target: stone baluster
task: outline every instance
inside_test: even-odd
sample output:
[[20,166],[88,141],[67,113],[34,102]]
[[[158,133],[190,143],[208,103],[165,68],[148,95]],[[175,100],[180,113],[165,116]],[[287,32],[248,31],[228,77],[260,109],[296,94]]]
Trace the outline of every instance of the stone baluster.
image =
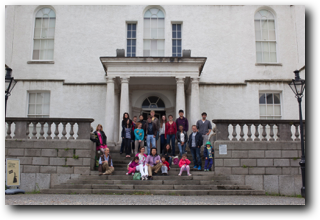
[[240,126],[240,139],[238,140],[242,141],[245,141],[244,136],[243,128],[244,124],[239,124]]
[[32,121],[33,127],[32,135],[33,135],[31,139],[37,139],[37,138],[36,134],[37,136],[36,126],[38,122],[34,121],[33,123]]
[[44,135],[44,126],[45,122],[40,122],[41,126],[40,133],[40,135],[39,139],[45,139],[43,135]]
[[61,139],[67,139],[65,135],[67,134],[66,130],[66,126],[67,122],[62,122],[63,126],[62,135]]
[[59,135],[58,137],[59,133],[58,127],[60,123],[61,122],[55,122],[55,124],[56,128],[54,133],[55,135],[54,139],[59,139]]
[[299,134],[299,124],[295,124],[294,127],[295,125],[295,138],[296,136],[295,141],[300,141]]
[[8,125],[6,139],[11,139],[12,138],[11,135],[11,126],[12,122],[10,121],[7,122]]
[[26,133],[27,139],[30,139],[29,134],[30,134],[29,127],[31,123],[32,122],[26,122]]
[[252,141],[251,135],[252,137],[251,128],[252,124],[247,124],[248,128],[248,130],[247,137],[248,135],[247,141]]
[[259,133],[258,128],[259,130],[259,124],[254,124],[255,128],[255,136],[254,141],[260,141],[259,137]]
[[238,124],[232,124],[233,128],[233,130],[232,137],[233,135],[232,141],[237,141],[236,135],[237,137],[236,129],[236,125]]
[[70,135],[69,139],[76,139],[72,136],[74,135],[73,127],[75,123],[76,122],[70,122],[70,126],[71,126],[69,134],[70,134]]
[[52,134],[51,130],[51,126],[53,122],[47,122],[48,126],[47,136],[46,139],[52,139],[51,134]]
[[277,128],[277,132],[276,137],[277,137],[276,141],[280,141],[280,133],[278,124],[276,124]]
[[274,134],[273,129],[274,124],[270,124],[270,137],[269,141],[275,141],[274,137],[273,139]]
[[266,134],[267,136],[266,129],[266,124],[261,124],[263,129],[262,134],[263,138],[262,136],[262,141],[267,141]]

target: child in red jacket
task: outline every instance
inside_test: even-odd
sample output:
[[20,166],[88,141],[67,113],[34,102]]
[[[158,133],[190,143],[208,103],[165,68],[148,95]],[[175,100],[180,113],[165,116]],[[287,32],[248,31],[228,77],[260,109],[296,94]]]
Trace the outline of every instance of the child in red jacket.
[[162,175],[168,175],[168,171],[170,170],[170,166],[168,162],[166,160],[165,156],[162,156],[161,159],[162,163],[161,172],[162,170]]
[[189,163],[190,164],[191,163],[190,160],[187,159],[187,155],[185,154],[183,154],[181,160],[179,162],[180,172],[178,175],[178,176],[182,176],[181,175],[183,171],[187,171],[187,175],[190,176],[191,176],[190,171]]

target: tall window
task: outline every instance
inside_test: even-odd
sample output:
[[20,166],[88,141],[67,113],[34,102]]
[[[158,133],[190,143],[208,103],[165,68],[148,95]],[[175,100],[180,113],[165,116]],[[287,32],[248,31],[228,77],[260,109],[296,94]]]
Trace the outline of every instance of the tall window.
[[48,8],[42,8],[36,13],[35,20],[34,36],[33,55],[32,59],[35,60],[53,60],[54,43],[55,25],[56,16],[54,11],[52,9]]
[[277,62],[276,43],[276,42],[275,19],[273,14],[270,11],[266,10],[259,10],[255,15],[255,28],[256,50],[256,62],[259,63],[273,63]]
[[172,24],[172,56],[175,57],[180,57],[182,56],[181,41],[182,43],[181,28],[181,24]]
[[127,24],[127,57],[135,57],[136,55],[136,24]]
[[50,101],[50,93],[48,92],[29,92],[28,95],[28,117],[37,118],[44,118],[49,117]]
[[144,47],[143,55],[146,56],[164,56],[164,41],[165,37],[164,33],[164,18],[165,20],[164,14],[160,9],[154,8],[150,8],[152,9],[147,10],[144,16],[144,42],[143,49]]
[[281,119],[281,110],[280,93],[260,93],[259,96],[260,114],[260,118],[263,119]]

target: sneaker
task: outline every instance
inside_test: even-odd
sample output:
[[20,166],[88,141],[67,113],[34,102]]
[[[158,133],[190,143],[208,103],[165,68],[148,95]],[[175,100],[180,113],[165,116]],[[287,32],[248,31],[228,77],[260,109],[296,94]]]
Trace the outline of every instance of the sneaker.
[[199,172],[201,170],[201,166],[199,166],[198,168]]
[[188,174],[188,176],[191,176],[193,174]]
[[153,179],[152,175],[149,180],[153,180]]
[[178,176],[181,176],[181,174],[178,174]]
[[192,168],[197,169],[198,167],[196,165]]
[[127,172],[126,175],[129,175]]
[[133,177],[135,173],[132,173],[132,175]]
[[169,173],[165,173],[163,174],[167,176],[168,174]]
[[143,175],[141,178],[142,182],[144,179]]
[[143,178],[146,180],[148,180],[148,177],[146,176]]

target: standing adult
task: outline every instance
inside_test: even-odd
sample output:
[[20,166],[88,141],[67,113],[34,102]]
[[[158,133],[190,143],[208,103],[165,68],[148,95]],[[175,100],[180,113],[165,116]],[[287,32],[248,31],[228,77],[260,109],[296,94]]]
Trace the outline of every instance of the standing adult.
[[139,122],[137,122],[136,127],[138,127],[134,130],[135,140],[135,154],[138,154],[136,153],[141,151],[139,149],[144,146],[144,137],[145,139],[144,130],[142,128],[142,124]]
[[156,137],[157,131],[155,123],[152,122],[152,117],[149,115],[146,123],[145,124],[143,129],[145,133],[145,136],[147,144],[147,152],[149,156],[150,154],[150,142],[154,148],[156,145]]
[[188,144],[189,144],[189,148],[191,152],[193,158],[194,166],[193,168],[198,168],[198,170],[201,170],[201,165],[200,148],[203,143],[203,139],[201,134],[197,131],[197,129],[196,125],[193,125],[192,128],[192,133],[190,134]]
[[165,133],[165,127],[167,120],[166,121],[166,117],[164,114],[161,118],[160,123],[160,128],[159,132],[160,140],[160,153],[161,155],[164,149],[166,144]]
[[210,121],[205,118],[207,118],[207,114],[208,113],[204,112],[202,114],[202,119],[197,121],[196,125],[199,133],[202,135],[203,139],[203,144],[205,144],[209,139],[209,135],[212,129],[212,126]]
[[131,147],[132,141],[133,143],[135,139],[134,132],[132,129],[132,121],[131,123],[129,119],[127,119],[127,123],[126,123],[125,127],[123,127],[121,135],[124,144],[126,155],[126,157],[130,157],[131,153]]
[[103,154],[105,150],[107,147],[108,149],[107,144],[107,138],[103,130],[103,128],[101,124],[98,124],[96,128],[96,131],[94,132],[95,138],[90,140],[96,143],[96,151],[98,151],[100,150]]
[[155,118],[155,112],[156,111],[152,110],[151,109],[150,114],[152,118],[152,122],[155,123],[157,131],[156,136],[156,142],[155,147],[157,147],[156,144],[157,146],[157,141],[159,138],[160,120],[159,122],[159,120],[156,116]]
[[160,157],[157,153],[157,149],[156,148],[152,148],[151,153],[151,155],[148,155],[146,162],[146,164],[148,167],[148,173],[150,180],[154,179],[152,177],[152,172],[156,173],[154,174],[156,175],[160,170],[162,166],[161,158]]
[[[122,130],[126,125],[127,121],[127,119],[129,119],[131,124],[132,122],[129,117],[129,113],[125,112],[123,115],[123,119],[121,123]],[[120,149],[120,154],[122,154],[124,150],[124,142],[122,138],[121,148]]]
[[167,141],[167,144],[170,144],[170,140],[171,140],[172,152],[172,156],[175,156],[175,137],[177,132],[177,128],[176,124],[173,120],[173,116],[171,115],[168,116],[169,121],[166,124],[165,133],[165,137]]
[[181,110],[179,110],[179,118],[176,119],[177,128],[181,127],[179,126],[181,125],[183,126],[183,130],[188,133],[188,130],[189,126],[187,118],[184,117],[184,112],[181,108]]
[[[142,125],[141,129],[142,128],[143,129],[146,122],[146,120],[144,120],[144,118],[142,114],[140,114],[139,116],[139,120],[138,123],[139,121]],[[146,146],[146,141],[144,141],[144,146]]]
[[[136,125],[137,123],[137,116],[134,116],[132,122],[132,128],[133,132],[137,127]],[[135,143],[133,140],[132,145],[132,153],[134,153],[135,149]]]
[[114,172],[113,162],[111,156],[109,152],[109,148],[106,148],[103,155],[102,154],[99,160],[99,165],[98,172],[99,170],[99,175],[108,175]]

